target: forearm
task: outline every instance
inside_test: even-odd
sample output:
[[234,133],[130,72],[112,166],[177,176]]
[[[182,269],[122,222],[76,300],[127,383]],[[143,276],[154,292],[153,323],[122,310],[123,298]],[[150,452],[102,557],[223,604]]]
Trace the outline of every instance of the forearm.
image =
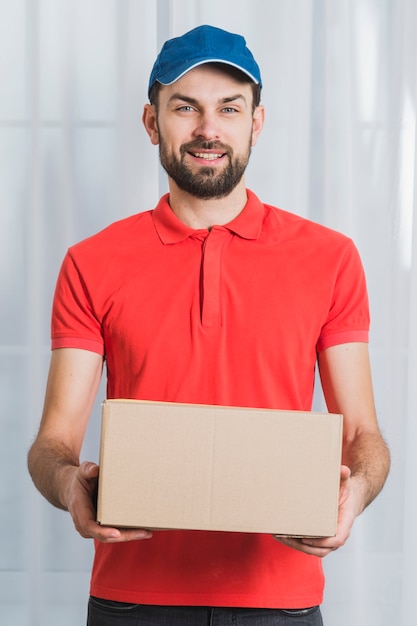
[[40,492],[52,505],[63,510],[68,510],[66,492],[75,470],[79,465],[79,460],[71,451],[67,446],[54,440],[46,438],[38,438],[32,446],[28,454],[28,466],[29,472],[35,485]]
[[351,472],[351,476],[357,486],[358,498],[358,510],[357,514],[361,513],[376,497],[384,486],[390,467],[390,456],[388,448],[385,442],[379,432],[364,432],[356,435],[352,441],[347,441],[344,443],[342,463],[350,468]]

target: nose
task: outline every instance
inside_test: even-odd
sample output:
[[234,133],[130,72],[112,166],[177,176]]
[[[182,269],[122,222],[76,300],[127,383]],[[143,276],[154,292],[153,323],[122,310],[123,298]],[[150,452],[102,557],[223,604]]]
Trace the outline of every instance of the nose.
[[220,132],[216,118],[214,114],[207,112],[202,112],[198,118],[198,122],[195,128],[194,132],[194,136],[203,138],[206,140],[215,140],[219,139]]

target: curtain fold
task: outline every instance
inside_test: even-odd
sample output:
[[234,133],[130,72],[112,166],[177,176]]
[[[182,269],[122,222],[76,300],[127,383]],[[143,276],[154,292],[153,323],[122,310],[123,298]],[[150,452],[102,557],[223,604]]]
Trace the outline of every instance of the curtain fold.
[[[204,2],[194,0],[0,0],[0,365],[1,411],[0,622],[20,626],[72,626],[85,621],[92,544],[77,536],[68,515],[49,506],[35,491],[26,472],[26,453],[39,423],[49,358],[50,307],[57,273],[67,247],[120,218],[153,207],[166,188],[165,176],[140,122],[150,68],[163,41],[204,22],[244,34],[262,69],[267,122],[252,156],[246,181],[262,200],[342,231],[355,240],[366,269],[371,304],[372,326],[370,347],[378,415],[392,454],[392,471],[383,493],[357,521],[348,545],[325,559],[327,587],[323,612],[327,625],[385,626],[414,624],[417,505],[414,486],[417,478],[417,175],[416,148],[417,6],[414,0],[238,0]],[[100,404],[106,391],[101,387],[83,449],[83,459],[98,459]]]

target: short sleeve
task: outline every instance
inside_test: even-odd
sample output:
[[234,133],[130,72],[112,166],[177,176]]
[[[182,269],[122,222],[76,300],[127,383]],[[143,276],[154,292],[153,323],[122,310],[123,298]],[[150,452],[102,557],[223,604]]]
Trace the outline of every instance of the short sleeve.
[[359,254],[351,239],[347,239],[347,245],[337,264],[333,288],[333,295],[327,319],[322,328],[317,347],[319,352],[329,347],[343,343],[356,342],[368,342],[370,321],[369,305],[365,274]]
[[104,356],[104,344],[101,324],[94,310],[85,281],[69,250],[61,266],[57,281],[53,303],[51,329],[52,349],[63,348],[78,348],[96,352]]

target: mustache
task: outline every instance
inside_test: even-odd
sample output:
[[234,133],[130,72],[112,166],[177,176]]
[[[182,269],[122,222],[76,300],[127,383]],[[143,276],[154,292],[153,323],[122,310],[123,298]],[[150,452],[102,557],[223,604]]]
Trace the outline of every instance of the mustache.
[[181,153],[183,154],[187,152],[195,152],[201,150],[215,150],[219,152],[231,155],[233,152],[231,147],[218,141],[212,141],[194,140],[194,141],[183,144],[180,149]]

